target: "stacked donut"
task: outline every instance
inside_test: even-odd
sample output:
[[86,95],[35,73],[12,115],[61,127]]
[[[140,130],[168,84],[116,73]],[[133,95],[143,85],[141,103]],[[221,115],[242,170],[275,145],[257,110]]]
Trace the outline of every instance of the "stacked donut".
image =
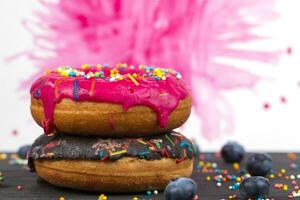
[[163,190],[170,180],[182,176],[190,176],[193,168],[193,147],[191,142],[181,134],[172,130],[182,125],[190,115],[191,109],[191,97],[179,73],[174,70],[141,65],[137,67],[120,64],[114,66],[102,65],[86,65],[76,68],[66,66],[60,67],[53,71],[47,71],[44,76],[35,81],[31,88],[31,112],[35,121],[44,129],[44,133],[33,144],[29,154],[29,167],[45,180],[55,185],[77,189],[108,192],[131,192],[151,190]]

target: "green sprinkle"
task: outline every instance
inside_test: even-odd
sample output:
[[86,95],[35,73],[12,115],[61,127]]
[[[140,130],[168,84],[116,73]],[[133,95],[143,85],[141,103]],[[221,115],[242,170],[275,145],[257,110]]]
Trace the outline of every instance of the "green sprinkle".
[[165,135],[166,139],[174,146],[176,146],[169,136]]
[[156,142],[156,145],[159,150],[161,148],[159,142]]

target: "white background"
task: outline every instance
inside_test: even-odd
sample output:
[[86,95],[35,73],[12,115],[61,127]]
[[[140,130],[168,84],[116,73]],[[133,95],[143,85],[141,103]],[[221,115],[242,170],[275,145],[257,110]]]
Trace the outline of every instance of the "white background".
[[[198,136],[202,150],[217,150],[228,140],[235,140],[243,144],[247,150],[284,151],[300,151],[300,88],[297,84],[300,80],[300,27],[299,23],[300,15],[300,1],[296,0],[277,0],[276,9],[282,15],[277,21],[267,26],[260,30],[264,34],[275,36],[276,39],[259,47],[267,49],[280,48],[284,49],[289,46],[293,47],[293,52],[291,56],[283,56],[278,66],[265,66],[255,63],[241,63],[241,66],[257,73],[270,77],[270,81],[265,81],[259,84],[254,91],[246,91],[238,90],[231,92],[225,94],[231,102],[235,111],[236,125],[235,132],[224,135],[214,141],[206,141],[201,137],[200,126],[194,114],[191,117],[185,128],[185,133],[190,136]],[[20,81],[33,72],[33,67],[31,62],[22,57],[11,63],[5,63],[4,58],[15,53],[30,49],[32,45],[31,35],[22,27],[21,20],[31,15],[33,9],[37,7],[37,0],[31,0],[21,1],[19,0],[0,0],[0,92],[1,96],[0,109],[0,151],[14,150],[23,144],[30,143],[43,131],[32,120],[29,110],[29,96],[22,97],[17,88]],[[270,102],[272,108],[268,111],[264,111],[261,106],[265,101]],[[282,94],[287,98],[287,104],[282,104],[279,99]],[[12,133],[15,130],[19,131],[15,137]],[[249,48],[254,46],[250,44]]]

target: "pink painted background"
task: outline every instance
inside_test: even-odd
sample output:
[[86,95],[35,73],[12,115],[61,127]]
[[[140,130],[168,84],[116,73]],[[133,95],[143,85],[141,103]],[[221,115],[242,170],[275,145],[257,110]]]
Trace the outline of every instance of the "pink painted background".
[[[287,25],[288,21],[282,22],[285,17],[284,12],[275,0],[260,1],[256,0],[230,0],[210,1],[206,0],[184,1],[176,1],[172,0],[162,1],[153,0],[139,1],[125,0],[121,1],[81,0],[62,0],[55,2],[43,1],[35,2],[25,14],[15,19],[18,23],[22,34],[26,35],[25,44],[22,48],[18,48],[17,30],[14,35],[4,35],[11,41],[10,50],[3,53],[2,63],[8,66],[13,66],[13,72],[22,74],[15,82],[14,92],[21,98],[21,93],[27,91],[33,79],[42,74],[44,70],[54,68],[58,65],[80,65],[86,63],[103,63],[114,64],[120,62],[126,62],[130,64],[144,64],[175,68],[182,73],[192,92],[194,101],[194,109],[192,118],[183,129],[189,135],[201,141],[207,140],[213,143],[217,140],[232,136],[219,136],[224,133],[236,134],[239,124],[239,112],[236,108],[242,104],[246,107],[250,105],[258,107],[260,112],[269,113],[273,111],[274,95],[278,100],[280,106],[289,104],[291,98],[280,91],[274,92],[273,97],[262,98],[263,94],[257,85],[273,82],[273,87],[278,87],[278,66],[282,66],[282,60],[286,60],[294,55],[296,45],[273,32],[275,26],[275,30],[281,30]],[[245,89],[250,91],[248,95],[248,102],[241,100],[237,105],[229,94]],[[26,125],[25,131],[17,125],[6,127],[5,131],[10,129],[21,134],[31,134],[26,132],[33,130]],[[242,116],[251,115],[255,119],[255,114],[244,111]],[[34,126],[28,114],[28,118],[21,119]],[[3,5],[10,7],[8,1]],[[12,115],[17,115],[17,111],[13,111]],[[4,23],[10,24],[7,18]],[[24,99],[18,101],[26,101],[27,95]],[[246,118],[242,123],[250,119]]]

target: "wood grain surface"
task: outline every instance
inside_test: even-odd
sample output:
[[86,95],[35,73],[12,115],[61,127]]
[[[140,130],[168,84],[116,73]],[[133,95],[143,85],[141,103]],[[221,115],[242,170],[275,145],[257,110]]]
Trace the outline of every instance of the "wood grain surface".
[[[100,193],[92,193],[66,189],[50,185],[37,177],[34,173],[30,172],[23,166],[9,164],[9,157],[8,159],[0,161],[0,171],[2,172],[5,179],[0,188],[0,200],[16,200],[20,199],[25,200],[59,200],[60,197],[64,197],[67,200],[97,200]],[[229,190],[228,187],[234,182],[226,182],[220,187],[216,187],[214,181],[207,181],[205,177],[209,176],[213,177],[216,173],[205,173],[195,170],[194,169],[193,178],[198,184],[198,194],[200,200],[211,200],[228,199],[229,195],[237,194],[238,196],[236,199],[240,199],[238,194],[238,190],[234,191]],[[276,176],[271,182],[272,187],[269,198],[273,198],[276,200],[282,200],[289,199],[288,196],[293,190],[291,183],[291,180],[287,180],[285,177],[280,178]],[[274,171],[276,175],[282,168],[286,169],[286,175],[296,174],[300,174],[299,169],[294,169],[290,167],[291,163],[300,164],[299,153],[296,160],[292,160],[288,158],[287,153],[272,153],[272,155],[275,165]],[[137,197],[141,200],[143,199],[148,200],[160,200],[165,199],[163,193],[161,192],[157,195],[148,196],[144,194],[121,194],[117,195],[111,194],[106,194],[109,200],[121,200],[125,199],[130,200],[134,197]],[[227,169],[232,172],[232,165],[224,163],[221,159],[216,157],[211,153],[205,153],[205,161],[218,162],[218,168]],[[280,183],[287,184],[289,187],[288,191],[278,190],[274,188],[274,183]],[[300,179],[296,179],[297,184],[300,186]],[[23,187],[20,189],[16,188],[19,186]],[[243,166],[244,162],[240,165]]]

